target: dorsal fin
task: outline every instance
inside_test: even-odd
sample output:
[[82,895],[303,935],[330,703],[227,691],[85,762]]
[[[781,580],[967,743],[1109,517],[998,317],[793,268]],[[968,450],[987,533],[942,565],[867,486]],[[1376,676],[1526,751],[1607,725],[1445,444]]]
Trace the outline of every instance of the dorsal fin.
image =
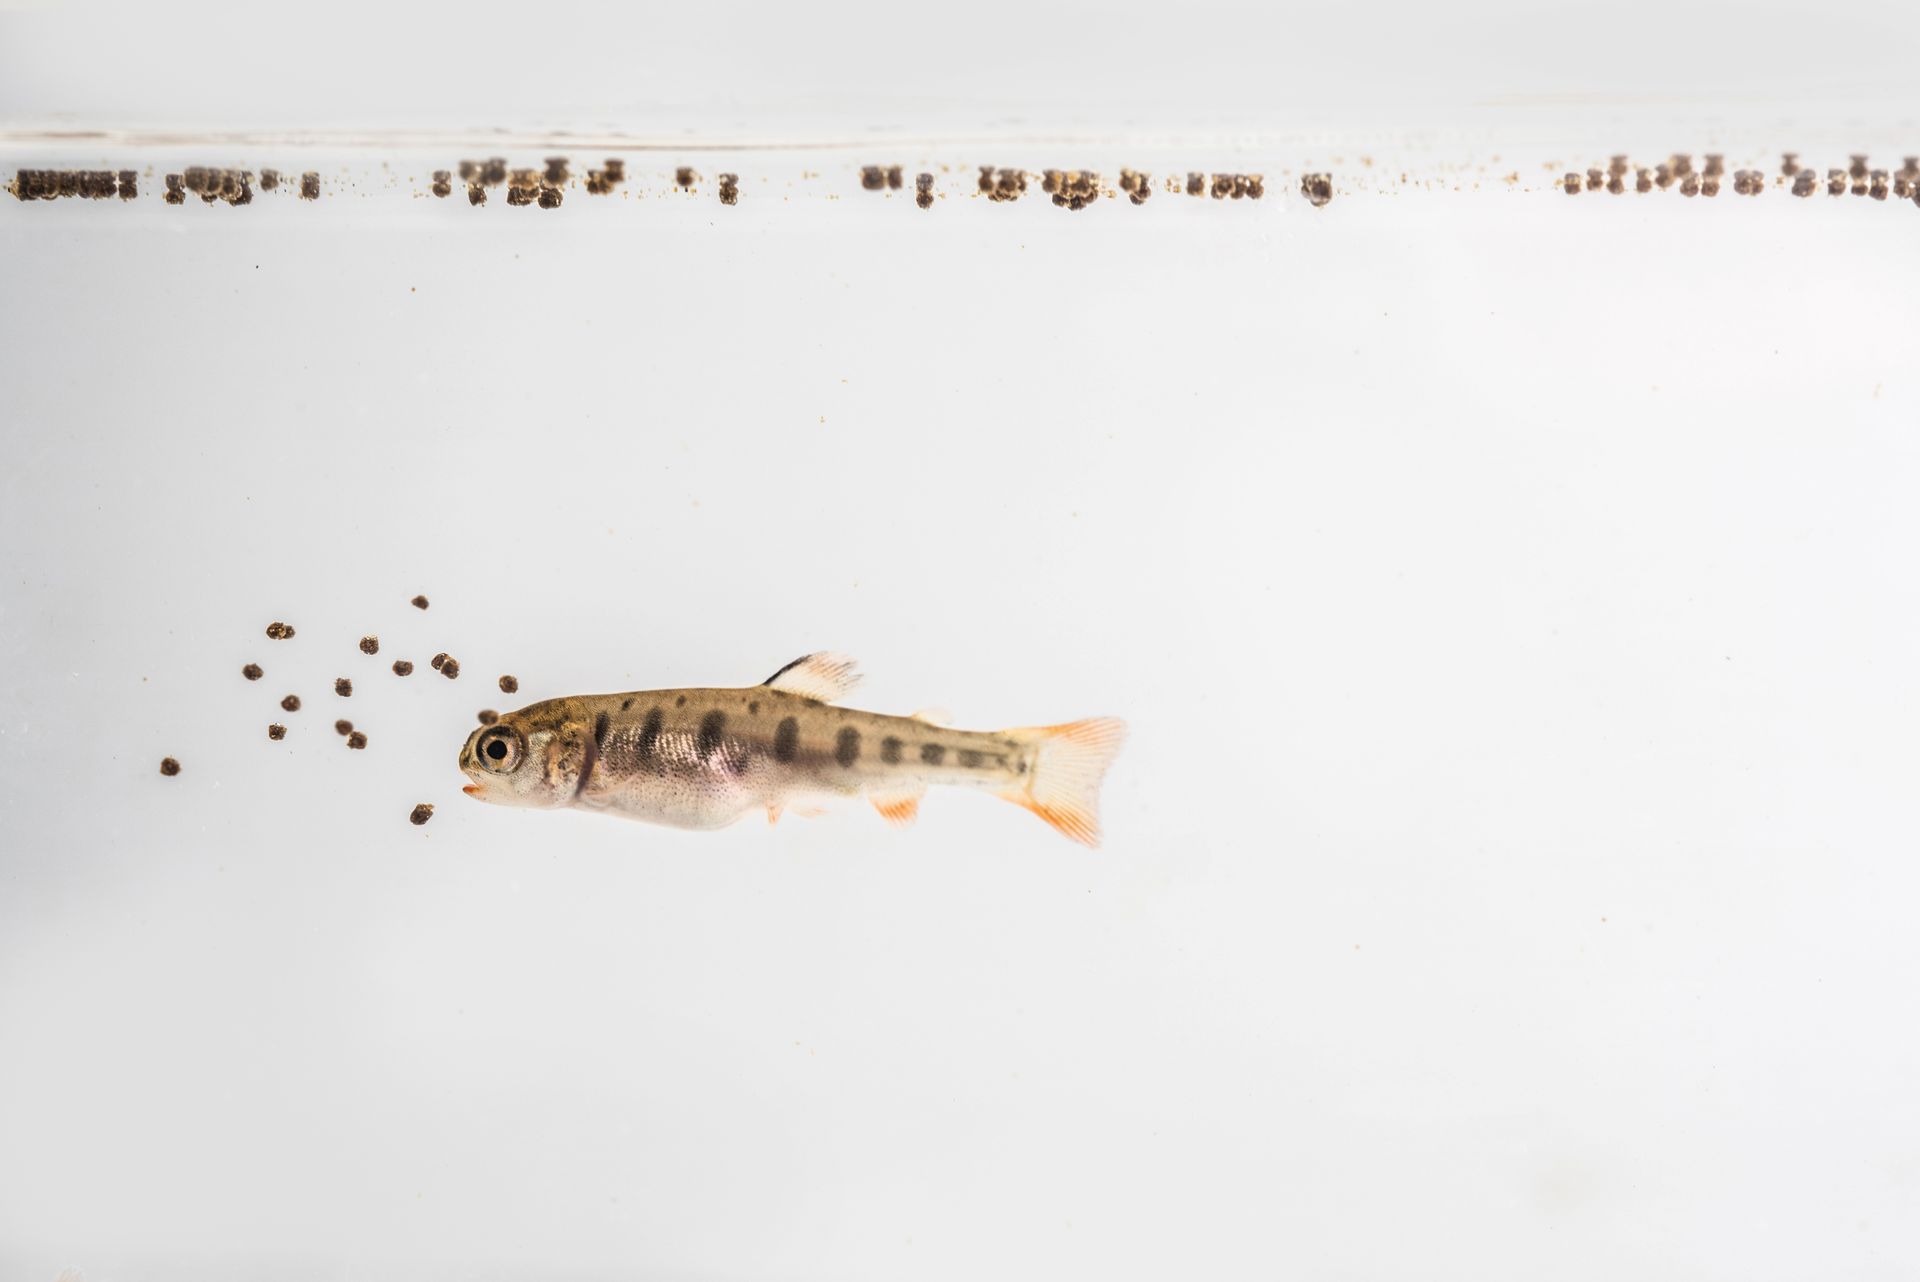
[[805,655],[784,666],[764,682],[764,686],[778,689],[823,702],[833,702],[843,697],[857,685],[860,679],[856,661],[844,655],[822,652]]

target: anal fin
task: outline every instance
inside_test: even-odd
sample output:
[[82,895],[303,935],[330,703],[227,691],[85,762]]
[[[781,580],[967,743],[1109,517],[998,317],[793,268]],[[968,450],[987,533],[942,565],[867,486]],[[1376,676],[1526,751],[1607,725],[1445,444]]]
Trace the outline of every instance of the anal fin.
[[867,797],[878,813],[892,826],[902,828],[910,826],[916,820],[920,803],[927,790],[925,783],[916,783],[870,788]]

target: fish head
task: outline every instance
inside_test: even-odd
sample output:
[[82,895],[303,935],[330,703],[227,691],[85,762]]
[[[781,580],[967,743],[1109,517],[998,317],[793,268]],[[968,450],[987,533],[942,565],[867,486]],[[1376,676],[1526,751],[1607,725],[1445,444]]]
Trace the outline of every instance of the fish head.
[[558,808],[572,803],[575,783],[561,758],[561,727],[521,712],[502,715],[495,724],[482,726],[469,735],[458,758],[461,770],[472,780],[463,790],[469,795],[492,804],[531,808]]

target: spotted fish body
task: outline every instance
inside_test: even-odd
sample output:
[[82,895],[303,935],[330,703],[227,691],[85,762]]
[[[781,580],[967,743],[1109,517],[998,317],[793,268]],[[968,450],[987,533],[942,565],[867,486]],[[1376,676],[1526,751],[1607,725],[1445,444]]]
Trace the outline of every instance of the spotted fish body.
[[757,687],[662,690],[562,698],[529,705],[471,733],[460,758],[470,794],[498,804],[591,810],[689,829],[718,829],[759,808],[775,821],[785,808],[809,809],[820,800],[864,794],[889,822],[912,823],[923,795],[934,784],[984,789],[1031,809],[1067,835],[1090,846],[1098,842],[1097,798],[1102,776],[1125,736],[1122,722],[1105,718],[1059,726],[985,732],[949,729],[927,719],[864,712],[835,704],[858,680],[852,661],[832,655],[807,655]]

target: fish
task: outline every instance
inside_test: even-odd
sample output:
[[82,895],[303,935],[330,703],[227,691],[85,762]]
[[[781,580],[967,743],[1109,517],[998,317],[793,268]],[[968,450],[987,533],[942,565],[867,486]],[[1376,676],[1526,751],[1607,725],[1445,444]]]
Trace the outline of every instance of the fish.
[[1032,812],[1072,840],[1093,848],[1100,843],[1099,794],[1106,772],[1126,739],[1126,723],[1111,717],[988,732],[949,729],[935,713],[893,716],[840,705],[860,679],[857,663],[843,655],[821,652],[794,659],[756,687],[671,689],[564,697],[533,703],[470,732],[459,755],[468,795],[492,804],[524,808],[585,810],[689,830],[720,829],[759,809],[776,823],[785,811],[818,814],[824,801],[863,794],[883,819],[900,828],[913,824],[928,788],[937,785],[987,790]]

